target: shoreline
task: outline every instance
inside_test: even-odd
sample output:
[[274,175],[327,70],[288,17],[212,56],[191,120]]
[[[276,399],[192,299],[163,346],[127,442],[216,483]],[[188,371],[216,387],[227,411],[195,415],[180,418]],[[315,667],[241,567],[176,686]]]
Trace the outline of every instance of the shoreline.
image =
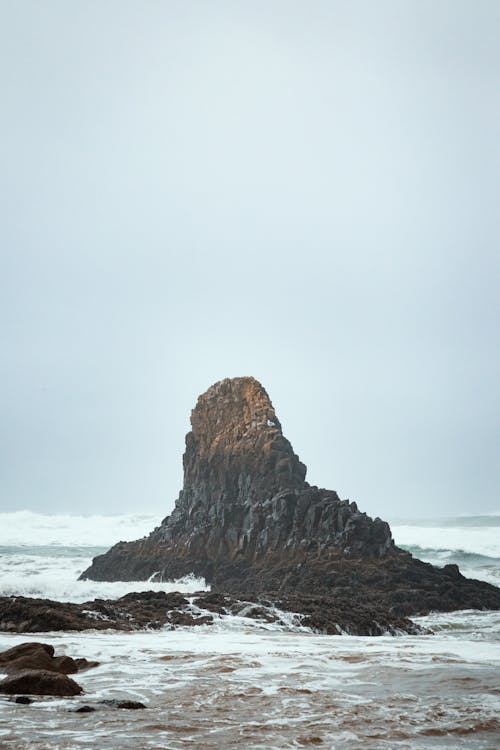
[[206,591],[183,594],[179,592],[143,591],[129,593],[117,599],[96,599],[81,603],[64,602],[20,596],[0,597],[0,633],[40,633],[59,631],[113,630],[126,632],[188,626],[212,625],[216,619],[234,616],[241,616],[259,623],[275,623],[284,629],[293,624],[311,632],[335,635],[375,636],[425,633],[421,627],[408,618],[394,616],[383,609],[364,606],[355,607],[325,597],[301,594],[284,594],[238,597],[228,594]]

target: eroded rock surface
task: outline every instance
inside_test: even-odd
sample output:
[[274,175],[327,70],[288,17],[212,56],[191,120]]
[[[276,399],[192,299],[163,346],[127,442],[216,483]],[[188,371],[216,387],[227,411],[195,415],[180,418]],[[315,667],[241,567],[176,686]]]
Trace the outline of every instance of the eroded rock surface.
[[[88,661],[84,658],[74,659],[65,655],[55,656],[53,645],[33,641],[20,644],[0,653],[0,672],[6,673],[7,677],[0,681],[0,693],[11,694],[27,694],[65,696],[79,695],[83,689],[73,680],[66,676],[98,665],[100,663]],[[23,616],[18,623],[18,632],[24,632],[26,621]],[[44,600],[44,609],[50,609],[51,602]],[[30,699],[19,699],[19,702],[29,704]],[[34,603],[35,610],[37,600],[26,600]]]
[[56,672],[64,674],[72,674],[78,672],[78,665],[72,658],[65,655],[59,656],[54,656],[54,649],[51,645],[42,643],[31,642],[18,645],[4,652],[0,653],[0,671],[11,673],[29,669],[43,670]]
[[160,580],[174,579],[191,573],[204,577],[214,590],[234,595],[319,596],[324,606],[349,616],[349,610],[362,612],[361,622],[373,622],[385,612],[385,620],[436,610],[448,611],[464,608],[500,609],[500,589],[485,583],[465,579],[453,565],[442,570],[417,560],[394,545],[388,523],[360,512],[355,503],[340,499],[335,491],[312,487],[305,481],[306,469],[285,437],[266,390],[253,378],[223,379],[200,397],[191,417],[192,430],[186,437],[183,486],[172,513],[148,537],[134,542],[120,542],[104,555],[97,557],[81,577],[97,580],[145,580],[154,575]]
[[40,695],[63,696],[74,696],[82,693],[82,688],[71,678],[64,674],[51,671],[34,669],[35,670],[23,670],[15,673],[7,677],[0,681],[0,693],[9,694],[25,694]]
[[[405,616],[389,612],[383,603],[365,603],[360,595],[354,599],[344,596],[337,599],[333,607],[330,596],[296,593],[292,595],[249,594],[243,597],[215,592],[196,592],[187,598],[178,592],[171,593],[148,591],[131,593],[116,600],[97,600],[81,604],[15,597],[0,598],[0,629],[12,632],[40,632],[52,630],[53,621],[58,621],[63,613],[69,630],[127,630],[189,627],[212,624],[215,619],[239,615],[258,625],[274,623],[281,629],[293,626],[308,627],[319,632],[334,634],[342,632],[358,635],[378,635],[401,632],[417,633],[421,630]],[[81,671],[97,664],[83,659],[73,659],[72,663]],[[30,656],[35,660],[39,658],[41,644],[34,643]],[[57,672],[59,665],[58,657],[50,657],[50,663]],[[13,665],[26,655],[16,658],[15,652],[11,659]],[[0,671],[8,671],[0,662]],[[47,663],[32,661],[33,665]],[[31,620],[26,613],[31,610]]]
[[155,573],[164,578],[174,578],[194,572],[211,580],[217,567],[232,561],[261,565],[267,559],[300,562],[313,557],[342,551],[342,555],[381,558],[392,552],[394,547],[389,526],[378,518],[374,520],[358,510],[356,504],[340,499],[336,492],[310,487],[305,480],[306,470],[282,432],[282,428],[266,391],[254,378],[233,378],[218,382],[199,398],[191,417],[192,431],[187,435],[184,459],[184,483],[174,510],[150,536],[136,542],[121,542],[105,555],[95,558],[93,565],[81,576],[99,580],[145,580]]
[[[63,630],[70,631],[119,629],[125,631],[132,631],[142,629],[157,629],[161,627],[182,625],[189,626],[211,623],[211,617],[193,614],[188,607],[188,600],[178,592],[170,593],[151,591],[128,594],[116,600],[97,599],[81,604],[23,597],[0,597],[0,631],[34,633]],[[84,659],[71,660],[76,670],[82,671],[96,665]],[[58,659],[69,659],[69,657],[50,658],[53,664],[58,663]],[[37,654],[29,656],[43,659],[43,655]],[[0,669],[4,668],[0,661]]]

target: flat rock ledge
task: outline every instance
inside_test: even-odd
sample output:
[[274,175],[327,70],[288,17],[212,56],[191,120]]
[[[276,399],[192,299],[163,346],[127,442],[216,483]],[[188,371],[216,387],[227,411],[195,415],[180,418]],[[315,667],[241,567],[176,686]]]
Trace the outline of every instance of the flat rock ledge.
[[128,594],[116,600],[95,600],[81,604],[67,603],[22,597],[0,597],[0,630],[12,633],[30,633],[59,631],[111,630],[130,631],[150,629],[209,626],[216,620],[235,615],[248,618],[267,628],[271,622],[283,630],[301,627],[325,634],[379,635],[411,633],[415,634],[424,632],[421,628],[406,617],[389,613],[380,606],[365,606],[360,600],[355,607],[347,597],[336,601],[320,596],[303,594],[283,595],[250,595],[242,599],[230,594],[203,591],[186,596],[177,592],[170,593],[147,591]]

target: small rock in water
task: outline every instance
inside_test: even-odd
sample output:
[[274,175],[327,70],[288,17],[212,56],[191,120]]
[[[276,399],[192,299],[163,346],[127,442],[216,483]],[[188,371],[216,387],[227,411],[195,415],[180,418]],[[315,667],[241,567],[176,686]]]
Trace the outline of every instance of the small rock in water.
[[83,671],[100,666],[100,662],[96,661],[90,661],[85,658],[75,658],[74,661],[78,671]]
[[25,695],[18,695],[14,700],[15,703],[24,705],[28,705],[34,702],[29,696]]
[[74,712],[77,713],[86,713],[95,712],[96,708],[89,705],[83,705],[75,710]]
[[37,642],[27,642],[14,647],[4,652],[0,653],[0,664],[2,664],[2,670],[9,673],[17,672],[28,669],[33,670],[44,670],[66,674],[77,673],[77,667],[73,659],[67,656],[54,656],[54,649],[51,645]]
[[81,687],[73,680],[66,675],[45,670],[23,670],[3,679],[0,683],[0,693],[11,694],[28,694],[62,696],[72,696],[81,694],[83,692]]
[[318,736],[302,736],[297,739],[298,744],[302,746],[323,744],[323,740]]
[[111,699],[107,699],[99,702],[103,705],[115,708],[126,709],[145,709],[146,707],[143,703],[136,701]]
[[[84,658],[74,659],[66,655],[54,656],[54,649],[53,645],[37,642],[28,642],[20,644],[0,653],[0,659],[1,671],[11,674],[26,670],[41,670],[66,674],[73,674],[99,665],[98,661],[89,661]],[[44,609],[49,609],[46,601]]]

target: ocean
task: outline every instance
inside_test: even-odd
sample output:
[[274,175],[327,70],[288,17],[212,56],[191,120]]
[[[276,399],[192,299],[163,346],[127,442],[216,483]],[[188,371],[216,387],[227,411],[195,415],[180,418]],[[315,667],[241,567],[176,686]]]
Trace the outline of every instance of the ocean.
[[[76,675],[86,694],[73,699],[41,698],[27,707],[0,696],[0,750],[144,749],[159,750],[242,748],[267,750],[316,746],[333,750],[426,750],[432,748],[497,750],[500,745],[500,612],[463,611],[449,614],[437,613],[415,619],[434,633],[426,636],[366,637],[320,635],[301,626],[300,619],[289,615],[286,626],[234,616],[218,616],[214,625],[139,633],[97,632],[20,635],[0,633],[0,651],[29,640],[53,643],[57,652],[101,661],[101,667]],[[120,540],[136,539],[160,523],[160,517],[143,514],[115,516],[43,515],[25,511],[0,514],[0,595],[20,595],[80,602],[95,598],[114,598],[135,590],[195,591],[206,588],[205,581],[188,577],[173,583],[129,582],[103,583],[75,580],[93,558]],[[422,559],[439,566],[457,562],[463,574],[500,585],[500,515],[404,521],[395,518],[391,526],[396,543]],[[99,705],[99,701],[116,698],[143,701],[148,709],[137,711],[118,710]],[[73,709],[84,704],[96,706],[97,712],[78,714]]]

